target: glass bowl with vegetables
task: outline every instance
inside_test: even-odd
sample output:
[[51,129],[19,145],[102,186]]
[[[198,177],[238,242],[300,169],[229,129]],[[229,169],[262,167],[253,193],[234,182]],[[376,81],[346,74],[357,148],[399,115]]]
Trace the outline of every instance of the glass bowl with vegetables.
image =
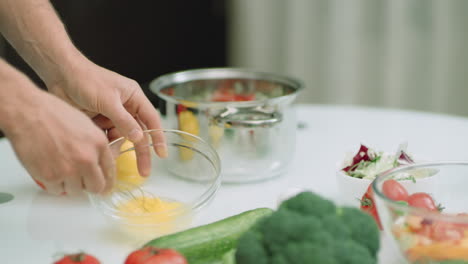
[[[340,203],[349,206],[361,206],[362,199],[370,185],[377,175],[386,171],[402,166],[410,165],[415,163],[415,159],[408,153],[406,144],[401,144],[395,153],[379,151],[362,144],[356,154],[348,154],[344,161],[339,164],[339,168],[337,172],[337,184],[339,192]],[[401,174],[398,181],[410,188],[414,190],[425,189],[429,188],[433,183],[429,176],[433,175],[421,174],[415,174],[409,175]],[[416,185],[411,183],[417,182]]]
[[[415,164],[390,170],[378,176],[372,185],[375,203],[381,223],[386,233],[391,236],[408,263],[424,264],[429,263],[468,263],[468,193],[466,189],[468,185],[468,162],[435,162]],[[410,175],[424,173],[438,176],[433,178],[434,183],[429,190],[415,192],[408,189],[396,181],[402,174]]]
[[[101,195],[89,194],[89,198],[94,206],[105,215],[115,228],[132,236],[140,238],[149,238],[174,232],[189,227],[195,214],[207,204],[215,195],[220,185],[220,160],[215,150],[208,144],[198,137],[185,132],[174,130],[146,130],[144,142],[135,145],[124,138],[120,138],[110,143],[110,147],[115,159],[117,181],[112,191],[108,194]],[[150,172],[147,177],[143,177],[140,172],[145,168],[144,164],[150,165]],[[163,154],[163,149],[167,150],[167,155]]]

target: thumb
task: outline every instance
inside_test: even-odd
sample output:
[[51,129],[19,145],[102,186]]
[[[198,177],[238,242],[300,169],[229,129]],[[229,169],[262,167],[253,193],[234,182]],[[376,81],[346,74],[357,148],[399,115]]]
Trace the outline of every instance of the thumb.
[[143,137],[143,133],[141,128],[137,121],[122,105],[119,105],[111,109],[113,110],[107,113],[107,117],[111,120],[120,134],[128,139],[134,143],[139,142]]

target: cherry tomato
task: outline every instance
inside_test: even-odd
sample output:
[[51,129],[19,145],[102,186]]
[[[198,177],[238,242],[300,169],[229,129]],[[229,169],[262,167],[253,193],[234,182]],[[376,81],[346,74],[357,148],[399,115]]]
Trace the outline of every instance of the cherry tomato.
[[370,184],[366,192],[363,196],[361,200],[361,205],[360,209],[366,212],[372,216],[378,225],[381,230],[382,230],[382,226],[380,220],[375,203],[374,202],[374,195],[372,189],[372,184]]
[[407,200],[408,204],[413,207],[421,208],[433,211],[438,211],[438,208],[435,203],[431,196],[429,194],[420,192],[421,193],[415,193],[409,196]]
[[407,191],[400,183],[395,180],[391,179],[384,182],[382,188],[383,194],[389,198],[390,199],[396,201],[405,201],[407,200],[409,195]]
[[255,100],[255,94],[248,94],[246,95],[236,94],[234,99],[236,100],[234,101],[250,101]]
[[466,229],[461,226],[455,224],[442,221],[438,221],[434,223],[433,223],[431,227],[431,238],[434,240],[440,241],[455,240],[459,240],[463,238],[464,236],[464,230]]
[[226,88],[222,88],[215,91],[212,98],[212,101],[217,102],[224,102],[235,101],[235,95],[232,89]]
[[222,86],[213,93],[212,101],[216,102],[220,102],[241,101],[250,101],[255,100],[255,94],[251,93],[252,94],[240,94],[236,93],[233,87],[233,83],[228,83],[223,86]]
[[455,225],[462,227],[467,229],[468,232],[468,223],[466,223],[466,219],[468,219],[468,213],[460,213],[456,215],[460,217],[460,218],[464,218],[465,220],[463,222],[459,223],[455,223]]
[[432,224],[423,224],[420,229],[415,232],[416,233],[419,235],[426,237],[430,237],[432,233]]
[[219,96],[218,96],[212,99],[215,102],[226,102],[235,101],[233,95],[221,95]]
[[127,258],[124,264],[186,264],[188,263],[184,256],[179,253],[175,250],[171,249],[161,249],[154,247],[146,247],[137,250],[131,253]]
[[167,94],[167,95],[174,96],[174,87],[169,87],[171,88],[164,89],[163,92]]
[[255,100],[255,95],[253,94],[247,95],[235,94],[223,93],[221,94],[215,94],[215,95],[212,100],[216,102],[221,102],[240,101],[250,101]]
[[64,256],[63,258],[53,264],[99,264],[100,264],[99,260],[98,260],[94,257],[88,254],[84,253],[80,253],[76,254],[72,254]]
[[176,107],[176,113],[179,114],[179,113],[187,110],[187,109],[184,105],[178,104]]

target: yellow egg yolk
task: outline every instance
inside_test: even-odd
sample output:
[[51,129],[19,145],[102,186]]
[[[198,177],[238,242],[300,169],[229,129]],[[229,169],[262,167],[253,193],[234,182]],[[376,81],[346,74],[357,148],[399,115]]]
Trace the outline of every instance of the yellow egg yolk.
[[[179,113],[179,129],[182,131],[195,135],[199,135],[199,125],[198,120],[195,115],[191,111],[187,110]],[[184,147],[180,147],[179,150],[181,160],[186,161],[191,160],[193,157],[194,153],[191,149]],[[181,136],[184,137],[188,140],[189,140],[193,139],[184,135]]]
[[140,197],[135,197],[119,204],[118,209],[120,212],[127,213],[136,214],[157,213],[166,212],[172,210],[182,207],[183,205],[182,203],[173,201],[167,201],[156,197],[144,196],[138,196]]
[[[119,155],[116,160],[116,164],[117,180],[123,182],[128,183],[132,185],[139,186],[144,182],[146,178],[141,176],[138,171],[136,152],[133,150],[125,152]],[[127,150],[133,147],[133,143],[127,140],[122,144],[120,150],[123,151]]]
[[187,210],[183,210],[184,204],[179,202],[166,200],[154,197],[144,196],[139,196],[128,200],[117,205],[117,210],[130,226],[126,226],[128,230],[134,233],[151,232],[157,234],[166,234],[177,230],[187,225],[191,220],[189,212]]

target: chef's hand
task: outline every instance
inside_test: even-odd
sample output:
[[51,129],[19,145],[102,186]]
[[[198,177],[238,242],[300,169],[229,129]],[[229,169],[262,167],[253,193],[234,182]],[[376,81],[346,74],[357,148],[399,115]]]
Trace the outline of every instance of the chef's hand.
[[[4,127],[4,132],[9,139],[15,151],[17,156],[31,176],[36,180],[43,183],[47,191],[53,194],[60,194],[64,192],[71,195],[78,193],[84,190],[94,193],[108,192],[113,185],[115,177],[115,171],[114,161],[105,135],[87,116],[60,99],[37,88],[28,80],[21,83],[22,87],[29,86],[22,94],[9,99],[16,101],[16,108],[12,111],[13,119],[9,121],[10,125]],[[18,84],[10,89],[19,89]]]
[[[70,69],[62,72],[51,81],[45,81],[49,91],[86,113],[100,127],[108,131],[108,136],[112,139],[123,136],[135,143],[138,160],[138,167],[141,175],[146,176],[150,173],[150,163],[149,148],[142,147],[149,142],[143,135],[142,129],[161,129],[161,123],[159,114],[144,94],[137,82],[101,67],[84,58],[80,58]],[[152,133],[156,152],[161,157],[167,157],[167,151],[162,131],[161,133]]]

